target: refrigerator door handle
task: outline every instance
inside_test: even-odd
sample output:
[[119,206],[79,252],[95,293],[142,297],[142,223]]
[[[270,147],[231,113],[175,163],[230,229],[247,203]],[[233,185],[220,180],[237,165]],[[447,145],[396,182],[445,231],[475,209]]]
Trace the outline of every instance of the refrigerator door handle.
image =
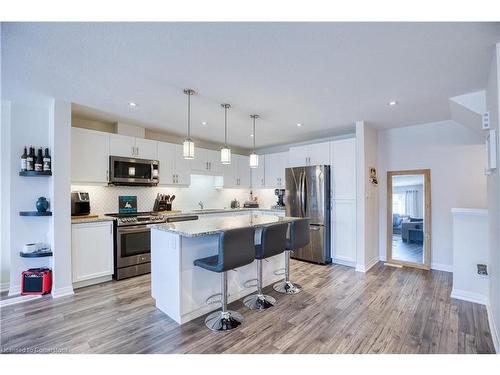
[[305,202],[306,198],[305,197],[305,172],[302,172],[300,178],[300,202],[301,216],[304,217],[305,217]]

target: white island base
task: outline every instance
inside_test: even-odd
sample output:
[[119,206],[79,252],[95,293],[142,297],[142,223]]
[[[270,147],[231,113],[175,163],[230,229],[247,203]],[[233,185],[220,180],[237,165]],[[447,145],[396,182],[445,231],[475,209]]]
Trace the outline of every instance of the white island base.
[[[151,293],[156,302],[156,307],[178,323],[183,324],[205,314],[220,308],[220,303],[206,305],[206,299],[213,295],[220,293],[220,274],[203,269],[193,265],[195,259],[216,255],[218,250],[218,235],[212,235],[188,237],[153,227],[151,229]],[[255,287],[246,288],[244,285],[246,281],[257,278],[257,260],[253,263],[227,272],[228,288],[228,302],[234,301],[257,291]],[[284,253],[263,260],[263,287],[282,280],[284,276],[276,275],[284,266]],[[260,235],[261,229],[256,228],[256,242]]]

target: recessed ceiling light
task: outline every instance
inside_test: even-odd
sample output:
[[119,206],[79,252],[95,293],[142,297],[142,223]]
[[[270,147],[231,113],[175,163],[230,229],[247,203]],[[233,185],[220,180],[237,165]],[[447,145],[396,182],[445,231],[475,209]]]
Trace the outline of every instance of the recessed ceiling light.
[[398,102],[396,101],[392,101],[388,102],[389,107],[390,106],[394,106],[398,104]]
[[202,120],[201,125],[205,125],[203,126],[207,125],[207,122],[205,121],[203,121]]
[[302,127],[302,123],[297,123],[298,128],[299,127]]
[[250,134],[250,137],[254,137],[254,134]]
[[138,107],[138,104],[134,102],[129,102],[128,104],[131,108],[135,108]]

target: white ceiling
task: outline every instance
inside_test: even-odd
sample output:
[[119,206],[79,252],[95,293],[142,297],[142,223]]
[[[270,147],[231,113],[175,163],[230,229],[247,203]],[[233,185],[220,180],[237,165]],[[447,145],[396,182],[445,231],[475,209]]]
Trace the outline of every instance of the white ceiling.
[[423,175],[394,175],[392,178],[392,183],[393,187],[413,186],[422,185],[423,185],[424,181],[424,179]]
[[[355,120],[366,120],[381,129],[441,120],[449,118],[448,98],[485,87],[494,44],[500,41],[500,24],[486,23],[68,23],[3,23],[2,28],[2,85],[7,95],[18,87],[28,85],[43,93],[135,121],[156,129],[183,134],[186,128],[186,98],[181,89],[188,87],[200,92],[192,101],[193,137],[218,142],[223,142],[223,111],[218,104],[229,101],[234,107],[229,113],[229,144],[251,148],[251,113],[258,113],[263,118],[257,122],[257,147],[316,138],[352,130]],[[137,102],[140,106],[133,111],[127,106],[129,101]],[[386,105],[391,99],[400,103],[393,108]]]

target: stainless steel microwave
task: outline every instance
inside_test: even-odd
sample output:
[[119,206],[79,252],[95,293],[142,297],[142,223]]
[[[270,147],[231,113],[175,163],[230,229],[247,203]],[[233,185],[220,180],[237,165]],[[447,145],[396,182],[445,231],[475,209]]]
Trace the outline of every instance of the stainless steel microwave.
[[140,186],[156,186],[159,181],[159,161],[155,160],[130,158],[115,156],[109,156],[109,175],[108,184],[113,185]]

